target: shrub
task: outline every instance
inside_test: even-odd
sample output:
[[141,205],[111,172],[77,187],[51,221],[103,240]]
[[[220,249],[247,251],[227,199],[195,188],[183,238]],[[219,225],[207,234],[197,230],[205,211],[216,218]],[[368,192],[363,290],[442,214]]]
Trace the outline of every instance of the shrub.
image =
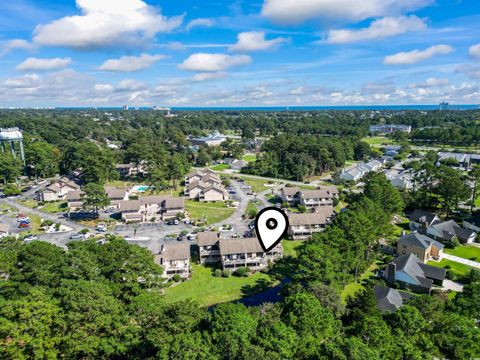
[[222,277],[227,278],[229,278],[232,274],[233,273],[229,270],[224,270],[222,273]]
[[177,283],[181,281],[181,276],[179,274],[175,274],[172,279]]
[[215,269],[214,274],[214,276],[219,277],[223,276],[222,275],[222,270],[220,269]]
[[451,237],[453,238],[449,240],[447,244],[447,247],[453,249],[461,245],[461,244],[457,237]]
[[454,280],[456,279],[456,274],[452,271],[454,270],[448,269],[446,272],[446,278],[453,281]]
[[[55,223],[55,231],[59,232],[58,231],[60,230],[61,224],[57,223],[56,225]],[[88,233],[88,230],[87,231]]]
[[234,274],[239,277],[244,277],[248,276],[248,269],[245,267],[241,267],[236,270]]
[[83,229],[79,232],[82,234],[87,234],[89,231],[89,229],[85,229],[87,228]]
[[300,213],[305,213],[307,210],[305,206],[303,205],[298,205],[298,209]]

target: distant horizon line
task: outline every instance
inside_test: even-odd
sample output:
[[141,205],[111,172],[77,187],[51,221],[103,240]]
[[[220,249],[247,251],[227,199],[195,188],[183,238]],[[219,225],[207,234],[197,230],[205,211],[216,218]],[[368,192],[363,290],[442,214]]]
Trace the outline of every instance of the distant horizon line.
[[[131,106],[127,105],[119,106],[31,106],[16,106],[0,107],[0,110],[96,110],[122,110],[126,111],[145,110],[172,111],[195,110],[269,110],[325,110],[345,109],[348,110],[403,110],[439,110],[442,104],[404,104],[394,105],[376,104],[374,105],[303,105],[285,106],[281,105],[269,106],[171,106],[160,107],[158,106]],[[448,104],[448,110],[473,110],[480,109],[480,104]]]

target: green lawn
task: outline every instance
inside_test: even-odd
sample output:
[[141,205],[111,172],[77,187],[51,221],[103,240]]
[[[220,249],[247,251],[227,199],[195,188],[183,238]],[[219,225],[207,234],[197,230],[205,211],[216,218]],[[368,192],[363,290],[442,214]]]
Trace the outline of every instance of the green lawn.
[[45,203],[45,205],[44,206],[40,208],[40,210],[45,212],[54,214],[56,213],[65,212],[67,208],[67,203],[65,202],[60,202],[62,201],[58,202],[51,202]]
[[251,162],[255,162],[257,158],[257,155],[255,154],[247,154],[242,156],[242,160],[246,161],[250,163]]
[[363,281],[368,279],[374,275],[374,271],[378,268],[379,264],[376,262],[369,267],[360,277],[356,282],[348,283],[350,284],[346,285],[341,293],[341,297],[343,302],[346,302],[347,298],[354,295],[363,288]]
[[255,213],[259,212],[258,211],[256,204],[251,200],[247,203],[247,206],[245,210],[245,217],[248,218],[249,218],[249,214]]
[[20,204],[33,209],[34,207],[35,209],[38,205],[37,201],[33,200],[25,200],[23,201],[19,201]]
[[225,206],[224,202],[206,203],[191,200],[187,200],[185,203],[186,210],[188,211],[190,218],[194,219],[198,219],[206,217],[207,221],[207,224],[211,224],[220,222],[230,217],[235,211],[235,209],[226,207]]
[[297,241],[289,240],[282,240],[282,245],[283,249],[284,257],[290,256],[294,258],[298,257],[297,256],[297,249],[301,246],[302,246],[305,241],[301,240]]
[[244,177],[239,177],[244,180],[247,185],[251,187],[253,192],[258,193],[259,193],[272,188],[264,185],[269,182],[266,180],[259,179],[255,179]]
[[245,287],[252,287],[256,285],[257,281],[268,282],[272,282],[272,286],[276,285],[267,274],[258,272],[247,277],[240,277],[232,276],[228,278],[218,277],[213,276],[213,268],[207,268],[197,264],[192,264],[192,279],[171,288],[166,289],[165,300],[170,303],[188,299],[193,299],[199,302],[203,306],[208,306],[220,303],[227,302],[239,299],[245,295]]
[[445,268],[448,266],[455,274],[456,275],[461,277],[467,275],[473,268],[469,266],[451,261],[446,259],[443,259],[439,262],[433,261],[429,261],[428,264],[436,267]]
[[454,249],[444,249],[445,253],[459,257],[475,261],[480,262],[480,248],[475,246],[459,246]]
[[385,145],[383,144],[387,144],[390,145],[394,143],[395,142],[391,139],[383,136],[375,136],[371,137],[366,137],[361,140],[372,146],[377,147],[381,147]]
[[228,164],[218,164],[210,168],[213,170],[216,171],[220,171],[229,169],[232,167]]

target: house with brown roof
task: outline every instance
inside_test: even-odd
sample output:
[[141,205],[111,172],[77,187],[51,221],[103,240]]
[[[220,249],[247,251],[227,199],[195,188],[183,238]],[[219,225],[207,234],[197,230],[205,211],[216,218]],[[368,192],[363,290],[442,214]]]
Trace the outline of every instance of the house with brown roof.
[[185,179],[185,188],[184,193],[185,197],[202,201],[223,201],[229,199],[228,193],[223,185],[221,180],[216,173],[209,169],[204,170],[198,170],[187,175]]
[[163,196],[144,196],[146,197],[141,197],[137,200],[129,200],[120,202],[119,207],[119,211],[121,212],[122,220],[127,223],[138,222],[147,222],[151,221],[156,222],[176,217],[178,213],[182,213],[185,211],[184,206],[184,198],[175,198]]
[[60,178],[54,181],[42,191],[38,193],[37,197],[38,201],[47,202],[57,201],[61,201],[65,200],[69,192],[79,190],[81,187],[71,180],[65,177]]
[[216,263],[220,263],[220,250],[219,246],[220,236],[220,232],[208,231],[206,232],[201,232],[197,234],[197,244],[199,248],[199,260],[202,265],[207,264]]
[[333,198],[338,197],[339,193],[338,189],[334,186],[326,186],[322,185],[313,190],[309,190],[301,189],[297,187],[289,187],[285,186],[281,189],[280,193],[280,197],[282,200],[282,202],[287,202],[290,206],[294,206],[299,204],[304,206],[308,209],[323,206],[329,206],[333,205]]
[[76,191],[72,191],[67,194],[67,204],[69,213],[78,211],[82,209],[83,203],[83,198],[85,194],[83,191],[79,190],[74,190]]
[[188,278],[190,274],[190,247],[189,243],[183,242],[179,243],[171,243],[162,245],[160,252],[154,258],[154,262],[162,266],[164,270],[163,276],[170,279],[177,275],[184,279]]
[[246,267],[254,271],[262,270],[267,267],[271,263],[283,257],[283,249],[281,243],[277,244],[273,249],[266,253],[262,249],[257,238],[238,238],[234,239],[220,239],[219,242],[221,264],[223,269],[235,270],[241,267]]
[[129,199],[129,195],[127,189],[128,188],[120,187],[113,187],[105,186],[105,191],[107,195],[107,196],[110,200],[110,207],[117,209],[119,208],[121,202]]
[[301,240],[311,238],[312,234],[324,231],[327,225],[331,223],[334,213],[333,207],[324,206],[316,209],[317,211],[313,213],[293,213],[289,214],[289,223],[288,234],[295,240]]

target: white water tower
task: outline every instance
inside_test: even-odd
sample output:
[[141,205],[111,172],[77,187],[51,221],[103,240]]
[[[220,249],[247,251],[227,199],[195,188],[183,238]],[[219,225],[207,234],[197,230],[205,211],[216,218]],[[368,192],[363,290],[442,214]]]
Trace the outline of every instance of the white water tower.
[[17,128],[0,128],[0,152],[10,152],[15,157],[19,157],[22,161],[25,166],[25,157],[22,132]]

